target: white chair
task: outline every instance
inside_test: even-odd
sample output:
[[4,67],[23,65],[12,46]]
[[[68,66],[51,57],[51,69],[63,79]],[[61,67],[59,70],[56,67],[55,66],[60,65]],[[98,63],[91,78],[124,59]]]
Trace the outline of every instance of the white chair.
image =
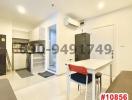
[[[78,85],[78,91],[79,89],[80,84],[81,85],[85,85],[86,86],[85,93],[85,100],[87,100],[87,92],[88,88],[87,88],[89,83],[93,82],[92,81],[92,74],[88,73],[88,69],[86,69],[86,68],[82,66],[78,66],[69,64],[68,67],[68,79],[67,94],[67,100],[69,100],[70,96],[70,85],[71,79],[74,83],[75,81]],[[101,84],[101,82],[98,81],[101,81],[101,76],[103,74],[99,73],[96,73],[96,76],[95,77],[97,82],[96,82],[99,88],[99,85],[100,83],[100,88],[100,92],[101,90],[101,85],[100,82]]]

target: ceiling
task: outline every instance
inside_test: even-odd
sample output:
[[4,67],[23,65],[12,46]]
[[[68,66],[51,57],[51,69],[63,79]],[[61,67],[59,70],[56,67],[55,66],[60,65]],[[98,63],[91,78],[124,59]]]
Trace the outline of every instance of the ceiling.
[[[66,15],[69,15],[78,19],[79,20],[80,20],[97,16],[110,12],[116,10],[132,5],[132,0],[0,0],[0,17],[2,17],[11,18],[14,26],[23,27],[32,29],[33,28],[44,20],[46,19],[53,14],[58,12],[62,13]],[[17,9],[16,8],[17,5],[21,5],[25,7],[26,11],[26,14],[22,14],[18,13]],[[104,9],[100,9],[100,11],[97,6],[98,6],[99,2],[103,2],[102,1],[104,2]],[[51,3],[54,3],[54,7],[50,6],[53,4]]]
[[[37,25],[52,14],[55,13],[55,8],[54,10],[51,6],[51,4],[50,0],[0,0],[0,17],[4,17],[12,19],[13,23],[14,26],[17,27],[30,28],[28,29],[35,27]],[[23,6],[26,10],[26,14],[20,14],[17,10],[17,6],[19,5]]]
[[[54,0],[56,7],[59,11],[72,16],[74,17],[74,16],[79,19],[81,20],[84,19],[93,17],[101,15],[106,13],[111,12],[115,10],[121,9],[122,8],[127,7],[131,5],[132,5],[132,0]],[[99,9],[98,6],[98,5],[101,1],[102,2],[104,3],[104,7],[103,9]]]

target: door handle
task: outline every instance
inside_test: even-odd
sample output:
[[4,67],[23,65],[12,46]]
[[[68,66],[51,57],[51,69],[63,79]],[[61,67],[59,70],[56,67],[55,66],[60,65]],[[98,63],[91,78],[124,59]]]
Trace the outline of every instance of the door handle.
[[114,50],[112,50],[112,60],[114,57]]

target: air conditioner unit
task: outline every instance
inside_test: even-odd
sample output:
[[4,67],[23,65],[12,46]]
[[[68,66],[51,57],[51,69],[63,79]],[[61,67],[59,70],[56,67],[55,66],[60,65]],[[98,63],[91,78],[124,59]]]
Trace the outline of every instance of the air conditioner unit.
[[80,22],[70,17],[65,17],[64,22],[65,26],[69,27],[76,28],[80,26]]

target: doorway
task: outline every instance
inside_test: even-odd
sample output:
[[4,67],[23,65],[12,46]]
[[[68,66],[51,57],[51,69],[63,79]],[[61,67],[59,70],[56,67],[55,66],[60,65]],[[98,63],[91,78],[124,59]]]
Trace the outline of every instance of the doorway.
[[56,72],[56,53],[54,53],[53,48],[52,50],[53,47],[56,43],[56,25],[53,25],[49,27],[49,46],[50,50],[49,55],[49,65],[48,70],[53,71],[51,72]]
[[[106,26],[96,27],[91,30],[91,39],[90,37],[91,46],[91,48],[93,44],[93,50],[91,52],[91,56],[90,54],[91,59],[115,59],[115,55],[113,55],[113,53],[115,49],[115,39],[116,34],[114,34],[114,25],[108,25]],[[102,78],[102,89],[105,90],[109,87],[110,83],[109,85],[110,77],[109,79],[110,71],[109,72],[110,68],[108,67],[105,68],[101,70],[97,70],[102,73],[103,73]],[[116,67],[115,63],[116,62],[112,63],[113,67],[112,72],[112,74],[113,76],[116,71]]]
[[91,41],[91,47],[93,44],[93,49],[91,53],[91,56],[90,57],[94,59],[113,59],[114,45],[114,27],[113,25],[109,25],[107,26],[98,27],[93,29],[92,30],[91,35],[91,39],[90,43]]

